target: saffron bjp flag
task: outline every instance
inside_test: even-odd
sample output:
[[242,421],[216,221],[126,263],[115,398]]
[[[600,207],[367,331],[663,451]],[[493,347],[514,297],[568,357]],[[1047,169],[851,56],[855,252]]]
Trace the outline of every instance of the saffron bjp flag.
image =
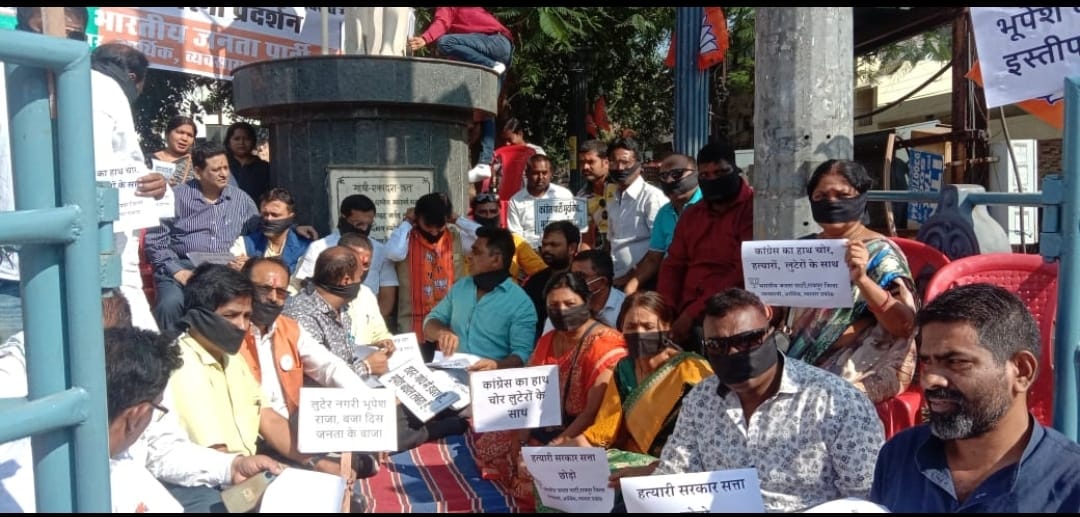
[[[1062,91],[1058,93],[1026,100],[1016,103],[1016,105],[1033,116],[1059,130],[1064,130],[1064,99]],[[981,87],[983,86],[981,70],[977,61],[965,76]]]
[[[729,46],[729,37],[726,19],[720,7],[705,7],[701,28],[700,45],[700,50],[698,58],[698,69],[706,70],[723,61]],[[673,33],[665,62],[666,66],[674,68],[676,61],[676,39]]]

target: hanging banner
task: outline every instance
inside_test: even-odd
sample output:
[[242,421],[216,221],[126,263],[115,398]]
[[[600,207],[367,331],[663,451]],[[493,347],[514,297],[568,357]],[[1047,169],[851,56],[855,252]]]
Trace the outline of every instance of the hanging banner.
[[[321,54],[321,10],[314,7],[89,7],[90,19],[87,31],[92,48],[107,42],[122,41],[135,47],[145,54],[152,68],[182,72],[231,81],[233,69],[253,62]],[[330,7],[329,34],[331,53],[337,53],[341,46],[344,7]],[[15,27],[15,8],[0,8],[0,28]]]

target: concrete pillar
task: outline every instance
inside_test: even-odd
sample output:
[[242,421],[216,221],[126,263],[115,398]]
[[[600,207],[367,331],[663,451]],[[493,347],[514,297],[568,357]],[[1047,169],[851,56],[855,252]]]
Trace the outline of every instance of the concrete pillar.
[[751,183],[755,190],[754,239],[792,239],[821,230],[812,218],[804,186],[811,172],[821,163],[829,159],[850,159],[853,155],[853,89],[854,83],[853,16],[851,7],[757,7],[755,34],[755,102],[754,115],[755,159]]
[[700,51],[701,30],[704,14],[704,7],[677,7],[676,13],[675,115],[674,148],[675,152],[695,157],[700,149],[707,143],[709,134],[709,89],[708,72],[698,69],[698,58]]

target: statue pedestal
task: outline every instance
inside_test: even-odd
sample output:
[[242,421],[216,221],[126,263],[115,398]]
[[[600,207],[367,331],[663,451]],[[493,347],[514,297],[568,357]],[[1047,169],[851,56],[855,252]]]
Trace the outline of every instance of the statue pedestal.
[[270,128],[271,183],[289,189],[297,199],[297,223],[314,225],[322,235],[334,228],[338,200],[350,194],[364,194],[376,201],[378,216],[372,237],[382,238],[401,221],[401,215],[419,196],[430,191],[446,192],[459,213],[464,213],[467,200],[469,157],[467,126],[478,111],[489,117],[495,114],[499,87],[497,75],[488,68],[461,62],[436,59],[359,55],[311,56],[253,63],[234,70],[233,99],[237,114],[256,119]]

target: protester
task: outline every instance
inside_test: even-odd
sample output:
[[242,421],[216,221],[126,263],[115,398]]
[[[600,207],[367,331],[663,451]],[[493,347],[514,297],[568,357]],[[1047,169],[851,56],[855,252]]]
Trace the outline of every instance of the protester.
[[546,219],[539,218],[540,212],[537,208],[538,204],[551,201],[574,202],[574,195],[565,187],[552,183],[553,165],[550,159],[544,155],[534,155],[528,160],[525,172],[526,182],[525,187],[512,196],[508,206],[507,226],[510,231],[522,236],[534,250],[540,247],[540,241],[546,221],[573,219],[573,212],[566,212],[551,215]]
[[904,430],[883,446],[878,456],[870,499],[896,513],[1080,513],[1080,445],[1055,430],[1042,425],[1029,413],[1028,394],[1039,373],[1040,355],[1040,330],[1028,309],[1016,295],[988,283],[954,287],[940,295],[918,313],[920,378],[929,409],[929,423]]
[[[481,227],[498,228],[501,216],[499,198],[493,193],[479,193],[471,201],[473,215],[472,219],[459,216],[453,218],[457,227],[461,231],[462,247],[471,249],[472,245],[476,238],[476,231]],[[510,266],[511,278],[520,285],[529,277],[544,269],[544,263],[534,247],[523,237],[516,233],[512,233],[515,250]],[[468,257],[466,257],[466,267],[468,267]]]
[[607,148],[610,166],[608,180],[616,184],[618,188],[606,205],[610,216],[608,223],[608,236],[614,267],[613,285],[621,289],[635,274],[635,270],[647,252],[656,217],[661,207],[668,202],[663,192],[645,181],[641,173],[640,151],[634,139],[617,139]]
[[658,463],[651,466],[625,469],[612,475],[614,479],[650,473],[658,475],[756,468],[766,512],[795,512],[832,500],[848,497],[864,498],[869,494],[873,463],[884,438],[882,423],[869,400],[849,383],[830,373],[783,356],[778,349],[784,336],[770,327],[771,311],[754,295],[740,289],[729,289],[710,297],[706,305],[704,327],[706,355],[715,374],[696,385],[684,399],[674,430],[663,449]]
[[193,178],[194,168],[191,158],[191,154],[198,132],[195,121],[188,116],[178,115],[170,119],[166,126],[165,133],[165,147],[153,154],[153,158],[174,165],[174,170],[168,181],[171,187],[185,183]]
[[[584,250],[576,254],[571,261],[570,271],[581,275],[585,280],[591,294],[589,309],[594,318],[612,328],[618,328],[618,316],[625,299],[625,294],[617,288],[613,287],[613,265],[610,255],[600,250]],[[550,332],[553,328],[552,321],[549,317],[544,324],[544,333]]]
[[822,232],[810,238],[831,239],[847,239],[845,258],[852,283],[853,306],[849,308],[792,308],[787,318],[792,343],[786,355],[825,369],[843,377],[865,393],[875,403],[898,395],[907,389],[915,370],[915,350],[914,317],[917,309],[914,283],[907,260],[898,246],[886,237],[865,227],[860,221],[865,211],[866,197],[872,181],[865,168],[855,162],[844,160],[830,160],[821,164],[811,176],[806,188],[815,221],[822,227]]
[[260,199],[265,191],[271,187],[270,169],[268,163],[255,154],[255,147],[257,140],[257,132],[254,126],[246,122],[237,122],[227,128],[223,144],[228,152],[228,161],[234,184],[247,194],[253,199]]
[[547,305],[545,295],[546,286],[554,274],[569,270],[572,261],[577,255],[581,239],[581,234],[578,228],[570,221],[563,220],[550,223],[545,227],[543,237],[541,241],[541,256],[547,267],[529,277],[522,287],[533,302],[536,309],[538,322],[536,335],[537,339],[542,335],[547,317]]
[[601,140],[588,140],[581,145],[578,152],[578,162],[583,176],[586,182],[575,196],[586,200],[586,204],[589,223],[589,229],[582,237],[582,243],[594,249],[599,249],[610,253],[610,245],[608,241],[608,223],[609,219],[608,204],[613,199],[618,188],[616,184],[607,180],[609,173],[609,163],[607,146]]
[[295,223],[295,202],[291,193],[284,188],[276,187],[265,192],[259,201],[261,221],[258,229],[240,237],[235,241],[230,251],[236,258],[229,265],[235,269],[241,269],[250,257],[280,257],[289,269],[290,274],[295,270],[298,262],[304,256],[311,241],[297,233]]

